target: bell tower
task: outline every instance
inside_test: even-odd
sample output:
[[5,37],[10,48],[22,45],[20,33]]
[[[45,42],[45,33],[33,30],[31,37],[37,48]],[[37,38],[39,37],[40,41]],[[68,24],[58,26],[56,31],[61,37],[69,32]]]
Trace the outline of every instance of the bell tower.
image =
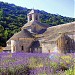
[[39,21],[39,15],[38,11],[37,11],[33,9],[30,11],[31,12],[27,14],[28,22],[33,21]]

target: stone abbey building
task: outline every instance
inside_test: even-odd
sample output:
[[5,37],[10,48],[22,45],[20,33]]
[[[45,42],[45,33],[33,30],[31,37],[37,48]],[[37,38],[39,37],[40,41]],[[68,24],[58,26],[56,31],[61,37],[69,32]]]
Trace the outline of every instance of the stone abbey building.
[[39,13],[35,10],[31,10],[30,13],[27,14],[28,22],[22,27],[20,32],[16,33],[6,42],[7,44],[8,45],[4,48],[3,52],[12,52],[10,53],[19,52],[34,53],[49,53],[53,52],[64,53],[70,53],[75,52],[75,22],[68,23],[60,25],[49,27],[51,26],[44,23],[41,23],[39,19]]

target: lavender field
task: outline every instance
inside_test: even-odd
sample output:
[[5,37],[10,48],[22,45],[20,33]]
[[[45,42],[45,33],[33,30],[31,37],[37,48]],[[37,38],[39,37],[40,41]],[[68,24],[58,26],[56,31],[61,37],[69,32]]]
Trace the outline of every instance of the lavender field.
[[75,75],[75,54],[65,54],[67,55],[63,54],[58,54],[54,53],[50,54],[34,53],[0,53],[0,75]]

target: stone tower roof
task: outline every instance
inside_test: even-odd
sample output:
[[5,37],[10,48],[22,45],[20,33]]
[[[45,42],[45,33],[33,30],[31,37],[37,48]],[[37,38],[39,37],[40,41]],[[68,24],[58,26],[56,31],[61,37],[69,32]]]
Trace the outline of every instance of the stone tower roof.
[[30,13],[27,14],[28,22],[20,29],[24,30],[23,29],[31,28],[31,31],[34,31],[35,30],[36,32],[35,28],[36,30],[35,25],[37,28],[37,24],[38,25],[44,28],[45,29],[46,29],[51,26],[45,23],[41,23],[39,18],[40,14],[39,16],[39,11],[37,10],[32,9],[30,12]]
[[51,26],[45,23],[43,23],[36,21],[31,21],[27,23],[22,27],[22,29],[26,29],[26,28],[31,26],[34,25],[39,25],[45,27],[49,27]]
[[10,42],[10,40],[15,40],[16,38],[16,40],[20,38],[33,38],[32,34],[28,31],[25,29],[24,29],[19,32],[13,35],[7,42]]

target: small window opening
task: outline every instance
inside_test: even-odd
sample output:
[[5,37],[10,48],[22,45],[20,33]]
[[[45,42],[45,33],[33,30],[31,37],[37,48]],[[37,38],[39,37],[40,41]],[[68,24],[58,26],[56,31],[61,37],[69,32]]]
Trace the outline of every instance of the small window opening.
[[38,15],[36,15],[35,19],[38,20]]
[[22,52],[24,49],[24,47],[22,45],[21,48]]
[[32,19],[32,15],[30,15],[30,22]]

